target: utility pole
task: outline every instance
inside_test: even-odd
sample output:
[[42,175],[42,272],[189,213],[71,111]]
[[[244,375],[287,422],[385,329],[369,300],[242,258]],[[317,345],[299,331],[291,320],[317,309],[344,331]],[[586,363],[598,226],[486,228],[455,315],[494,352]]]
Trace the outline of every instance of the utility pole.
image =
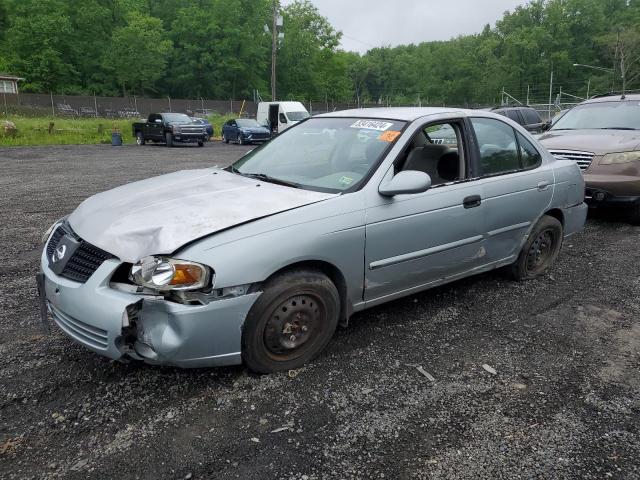
[[553,84],[553,78],[554,74],[553,70],[551,71],[550,82],[549,96],[548,115],[548,120],[552,120],[551,112],[552,108]]
[[273,14],[271,34],[272,34],[272,51],[271,74],[271,91],[272,101],[276,101],[276,93],[277,71],[276,67],[277,57],[278,28],[279,6],[279,0],[273,0]]

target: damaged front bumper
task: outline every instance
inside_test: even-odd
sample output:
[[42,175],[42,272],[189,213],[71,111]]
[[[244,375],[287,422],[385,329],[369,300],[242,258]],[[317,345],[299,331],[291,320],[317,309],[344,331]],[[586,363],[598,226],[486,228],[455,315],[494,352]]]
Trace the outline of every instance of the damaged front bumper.
[[59,328],[78,343],[101,355],[114,359],[131,358],[141,360],[151,364],[176,366],[188,368],[241,364],[241,342],[242,328],[245,318],[260,292],[252,293],[233,298],[216,300],[204,305],[186,305],[165,300],[161,297],[140,295],[116,290],[109,286],[109,279],[121,263],[117,260],[106,260],[83,285],[57,275],[49,268],[45,251],[41,258],[41,270],[39,283],[42,288],[42,303]]

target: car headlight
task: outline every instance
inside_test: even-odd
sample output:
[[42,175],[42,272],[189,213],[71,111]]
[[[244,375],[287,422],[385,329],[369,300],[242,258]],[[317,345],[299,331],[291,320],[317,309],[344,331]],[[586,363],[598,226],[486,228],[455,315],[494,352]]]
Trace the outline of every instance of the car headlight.
[[640,161],[640,151],[632,151],[630,152],[612,153],[604,156],[600,163],[604,165],[615,164],[620,164],[629,163],[635,161]]
[[176,125],[172,126],[172,131],[175,133],[180,133],[181,131],[181,127],[179,125]]
[[54,229],[64,221],[67,217],[68,216],[64,216],[52,224],[44,233],[42,237],[42,244],[46,243]]
[[163,292],[175,290],[194,290],[203,288],[208,286],[212,273],[209,267],[197,263],[181,260],[162,257],[146,257],[136,264],[132,266],[129,277],[136,284],[144,287]]

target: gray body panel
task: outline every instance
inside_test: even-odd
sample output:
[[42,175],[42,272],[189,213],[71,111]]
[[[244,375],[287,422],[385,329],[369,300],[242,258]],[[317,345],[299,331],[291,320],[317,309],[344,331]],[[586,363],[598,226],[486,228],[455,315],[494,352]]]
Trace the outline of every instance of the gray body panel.
[[[180,182],[204,181],[200,194],[184,200],[174,197],[164,205],[172,215],[164,216],[155,201],[160,197],[151,194],[149,203],[137,208],[138,200],[132,197],[114,207],[105,207],[105,202],[119,199],[124,191],[118,189],[86,201],[70,218],[72,226],[82,238],[124,259],[136,260],[145,255],[172,253],[174,257],[206,264],[215,269],[215,288],[254,284],[258,291],[229,300],[217,300],[203,306],[183,305],[155,298],[144,298],[140,321],[145,325],[145,340],[158,355],[145,361],[182,366],[222,365],[241,362],[240,343],[244,318],[260,293],[259,285],[277,272],[296,264],[308,262],[330,266],[340,273],[346,286],[347,312],[356,311],[433,286],[512,263],[539,218],[551,209],[562,214],[566,236],[581,231],[585,222],[584,183],[576,162],[554,159],[523,128],[505,118],[487,112],[438,109],[385,109],[340,112],[326,116],[399,119],[412,122],[360,191],[341,195],[329,195],[277,186],[218,172],[221,184],[211,185],[212,170],[181,173],[153,179],[143,186],[162,191]],[[534,170],[437,186],[419,194],[385,197],[379,194],[379,186],[393,175],[393,162],[420,127],[433,120],[460,119],[470,115],[495,118],[509,124],[536,145],[543,157],[542,165]],[[109,345],[106,350],[94,349],[80,335],[71,336],[99,353],[115,359],[127,353],[117,345],[123,309],[141,299],[140,295],[116,291],[107,283],[119,261],[107,261],[84,286],[64,279],[50,271],[44,253],[41,266],[46,278],[48,300],[56,308],[94,328],[108,330]],[[478,194],[483,200],[477,208],[464,208],[464,198]],[[139,184],[131,184],[126,190],[135,196]],[[224,203],[209,202],[209,196],[226,199]],[[128,235],[127,229],[135,226],[137,235]],[[235,213],[222,222],[226,211]],[[105,226],[89,217],[97,215]],[[225,191],[236,192],[227,198]]]

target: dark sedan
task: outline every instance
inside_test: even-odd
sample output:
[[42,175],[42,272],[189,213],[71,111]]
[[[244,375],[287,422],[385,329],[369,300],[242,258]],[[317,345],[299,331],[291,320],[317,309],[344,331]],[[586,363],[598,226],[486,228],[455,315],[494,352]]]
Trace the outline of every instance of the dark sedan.
[[241,145],[253,143],[260,143],[268,141],[271,139],[271,132],[268,128],[259,124],[256,120],[250,119],[233,119],[226,122],[222,128],[222,138],[225,143],[236,142]]

